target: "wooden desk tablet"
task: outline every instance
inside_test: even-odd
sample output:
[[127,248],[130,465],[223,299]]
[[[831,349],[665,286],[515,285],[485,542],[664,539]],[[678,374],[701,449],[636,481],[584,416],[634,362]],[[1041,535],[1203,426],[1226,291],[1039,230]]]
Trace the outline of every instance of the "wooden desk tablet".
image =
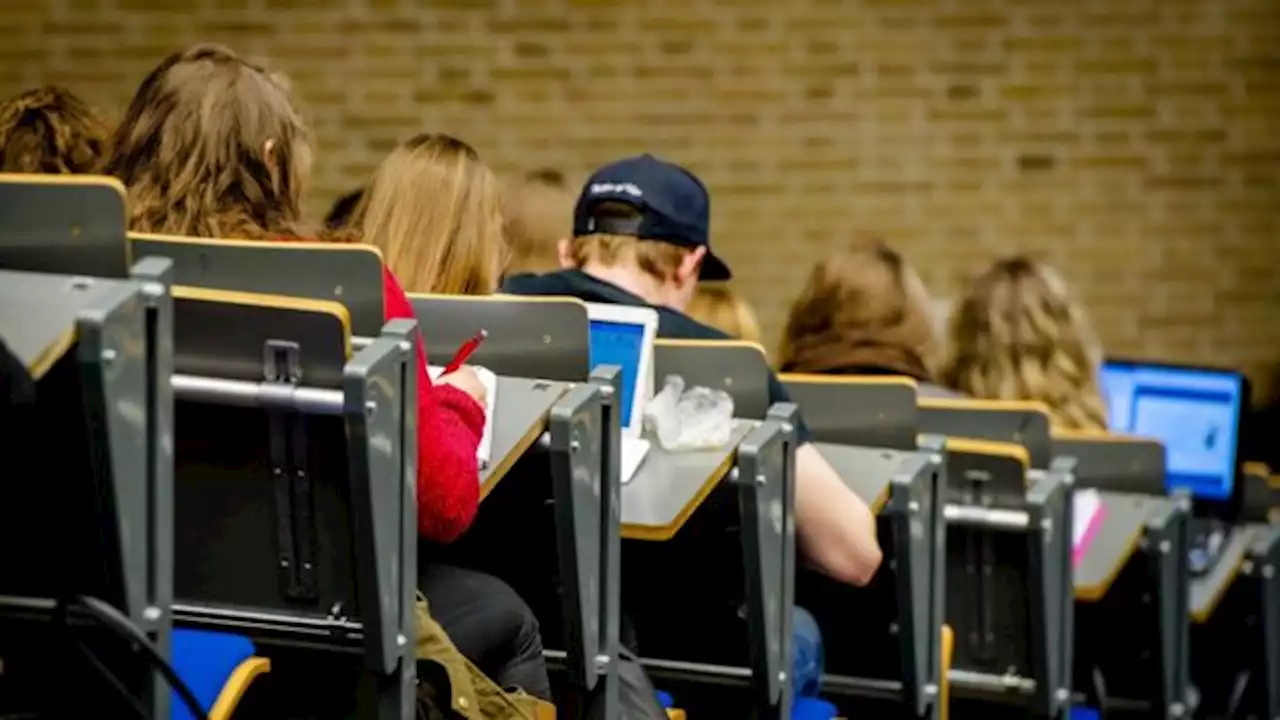
[[826,443],[815,443],[815,447],[837,472],[848,487],[865,502],[878,515],[887,501],[890,486],[894,473],[898,471],[902,461],[902,451],[849,446]]
[[1231,529],[1215,565],[1205,574],[1199,577],[1193,577],[1190,584],[1190,594],[1189,607],[1192,621],[1196,623],[1206,622],[1212,615],[1219,602],[1241,570],[1247,551],[1253,541],[1256,528],[1245,526],[1238,526]]
[[1079,601],[1094,602],[1102,598],[1138,547],[1146,520],[1159,504],[1170,502],[1164,498],[1125,493],[1102,492],[1099,497],[1105,510],[1098,527],[1074,571],[1074,596]]
[[481,496],[482,501],[546,430],[550,410],[568,388],[568,383],[497,376],[497,385],[489,466],[480,470]]
[[663,541],[671,539],[716,486],[733,469],[738,445],[756,425],[756,421],[736,420],[729,442],[722,448],[690,452],[667,452],[655,441],[634,477],[622,486],[622,536],[629,539]]
[[77,318],[87,309],[101,306],[103,302],[133,291],[127,281],[83,278],[3,270],[0,274],[0,337],[33,377],[39,380],[75,343]]

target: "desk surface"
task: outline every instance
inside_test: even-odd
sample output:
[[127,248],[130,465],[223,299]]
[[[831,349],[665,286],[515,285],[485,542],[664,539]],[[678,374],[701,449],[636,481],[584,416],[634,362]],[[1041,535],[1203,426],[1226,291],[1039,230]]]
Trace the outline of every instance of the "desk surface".
[[846,486],[871,507],[873,513],[879,514],[887,501],[890,484],[902,461],[903,455],[902,451],[822,443],[815,443],[815,447],[840,475]]
[[546,428],[551,408],[569,388],[569,383],[533,379],[502,377],[497,377],[495,414],[489,466],[480,470],[481,496],[482,501],[537,440]]
[[1100,492],[1100,498],[1105,509],[1101,523],[1074,569],[1074,595],[1077,600],[1088,602],[1100,600],[1105,594],[1138,546],[1147,518],[1170,502],[1167,498],[1126,493]]
[[655,441],[633,478],[622,486],[622,534],[624,538],[659,541],[671,539],[714,488],[729,472],[735,463],[737,446],[756,425],[756,421],[736,420],[729,444],[721,448],[689,452],[668,452]]
[[70,276],[6,271],[0,273],[0,337],[33,377],[40,378],[74,343],[77,317],[83,310],[96,304],[106,292],[118,287],[122,281],[99,279],[78,279]]
[[1198,623],[1206,622],[1212,615],[1217,605],[1239,573],[1248,550],[1259,528],[1250,526],[1239,526],[1231,529],[1225,545],[1215,565],[1205,575],[1191,578],[1189,608],[1192,621]]

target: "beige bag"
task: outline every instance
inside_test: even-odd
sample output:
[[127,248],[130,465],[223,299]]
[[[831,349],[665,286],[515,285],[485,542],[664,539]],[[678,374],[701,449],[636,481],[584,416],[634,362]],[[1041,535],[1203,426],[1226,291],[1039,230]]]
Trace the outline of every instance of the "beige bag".
[[555,707],[521,692],[505,692],[461,654],[440,625],[431,617],[426,599],[418,593],[415,609],[417,635],[416,648],[419,670],[418,699],[418,720],[555,720]]

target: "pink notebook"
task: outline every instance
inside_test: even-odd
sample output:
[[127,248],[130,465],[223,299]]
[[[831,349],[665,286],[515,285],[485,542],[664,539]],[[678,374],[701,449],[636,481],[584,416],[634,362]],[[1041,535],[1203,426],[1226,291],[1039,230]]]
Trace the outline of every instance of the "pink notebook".
[[1091,489],[1083,489],[1075,491],[1073,510],[1073,550],[1072,555],[1073,567],[1079,564],[1091,542],[1103,525],[1105,509],[1097,490]]

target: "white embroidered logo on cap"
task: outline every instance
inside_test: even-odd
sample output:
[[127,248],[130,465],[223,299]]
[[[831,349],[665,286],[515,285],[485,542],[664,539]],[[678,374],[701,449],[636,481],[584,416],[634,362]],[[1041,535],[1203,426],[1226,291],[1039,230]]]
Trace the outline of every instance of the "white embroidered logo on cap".
[[643,197],[643,192],[638,186],[632,183],[594,183],[589,188],[589,193],[592,195],[624,193],[635,197]]

